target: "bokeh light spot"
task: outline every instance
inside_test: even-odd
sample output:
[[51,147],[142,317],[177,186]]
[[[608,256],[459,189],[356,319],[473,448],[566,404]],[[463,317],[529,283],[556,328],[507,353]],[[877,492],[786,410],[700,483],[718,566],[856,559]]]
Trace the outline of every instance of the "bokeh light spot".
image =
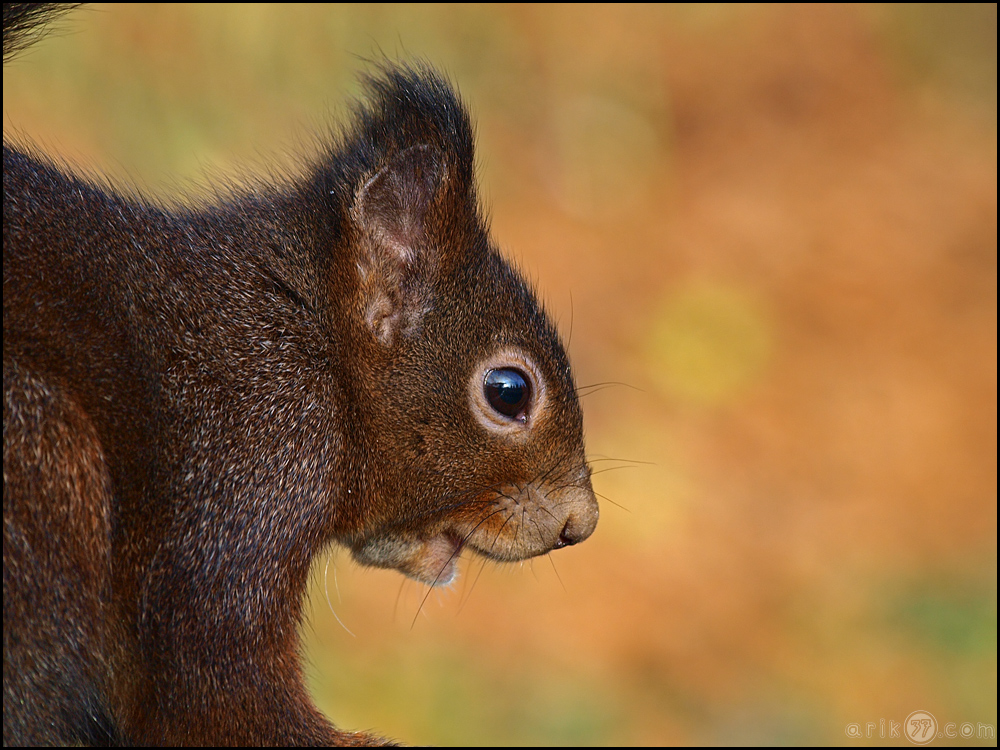
[[773,336],[768,318],[761,304],[748,293],[735,287],[709,282],[698,282],[669,295],[654,323],[650,340],[651,374],[672,398],[703,405],[716,405],[728,401],[760,377],[771,357]]

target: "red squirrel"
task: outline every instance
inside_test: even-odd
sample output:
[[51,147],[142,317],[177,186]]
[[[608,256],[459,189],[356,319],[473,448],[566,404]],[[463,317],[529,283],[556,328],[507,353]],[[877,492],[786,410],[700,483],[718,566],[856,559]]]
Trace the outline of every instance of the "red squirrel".
[[[433,587],[451,582],[463,549],[499,561],[520,560],[582,541],[593,532],[599,516],[584,450],[581,412],[564,345],[532,291],[491,240],[475,186],[473,129],[454,88],[429,67],[385,64],[367,80],[367,96],[348,127],[294,179],[236,189],[215,205],[168,206],[69,172],[28,144],[3,142],[4,535],[3,540],[3,744],[384,744],[382,737],[339,731],[314,707],[303,682],[298,635],[310,561],[331,543],[346,546],[361,564],[392,568]],[[28,43],[58,9],[4,5],[4,59]]]

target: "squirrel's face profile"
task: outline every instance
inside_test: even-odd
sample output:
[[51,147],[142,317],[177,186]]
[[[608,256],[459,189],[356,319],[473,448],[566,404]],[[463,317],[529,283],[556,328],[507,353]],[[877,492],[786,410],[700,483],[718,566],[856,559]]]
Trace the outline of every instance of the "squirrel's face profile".
[[498,562],[520,560],[585,540],[595,528],[599,512],[583,450],[582,418],[567,357],[555,329],[526,284],[493,247],[477,209],[472,182],[464,182],[461,167],[432,145],[419,145],[397,155],[359,190],[351,214],[360,248],[355,309],[362,311],[359,337],[365,350],[353,397],[362,423],[371,428],[367,450],[373,461],[356,491],[365,510],[355,517],[364,521],[345,535],[357,561],[395,569],[433,586],[453,581],[460,552],[466,548]]

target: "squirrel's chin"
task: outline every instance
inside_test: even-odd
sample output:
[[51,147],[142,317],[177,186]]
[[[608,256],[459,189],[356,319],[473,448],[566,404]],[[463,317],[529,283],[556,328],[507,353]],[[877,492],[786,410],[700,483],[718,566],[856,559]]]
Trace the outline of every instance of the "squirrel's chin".
[[360,545],[352,548],[352,554],[356,561],[364,565],[398,570],[408,577],[431,586],[447,586],[457,578],[457,563],[464,545],[462,539],[456,535],[446,531],[426,539],[409,539],[385,536],[367,540]]
[[409,577],[432,586],[447,586],[457,578],[457,565],[463,546],[461,539],[449,533],[445,532],[417,544],[414,555],[397,568]]

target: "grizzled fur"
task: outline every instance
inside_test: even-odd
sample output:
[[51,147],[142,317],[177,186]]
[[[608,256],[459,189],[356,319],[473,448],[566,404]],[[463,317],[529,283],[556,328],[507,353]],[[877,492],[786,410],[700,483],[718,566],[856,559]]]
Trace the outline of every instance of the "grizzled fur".
[[[582,449],[582,420],[565,352],[531,291],[491,244],[476,198],[470,118],[449,84],[428,68],[386,67],[368,81],[368,103],[358,107],[352,126],[298,178],[240,192],[217,206],[170,209],[69,174],[28,146],[3,144],[4,345],[4,743],[187,744],[369,744],[380,738],[338,731],[310,702],[302,676],[297,632],[311,559],[331,541],[347,545],[366,563],[388,565],[459,516],[497,528],[496,549],[480,544],[475,550],[498,559],[518,559],[582,540],[596,524],[596,503],[580,523],[564,515],[550,534],[539,509],[530,520],[503,511],[487,490],[509,483],[527,486],[543,476],[592,496]],[[475,365],[502,346],[526,352],[546,383],[546,416],[522,442],[489,436],[468,413],[468,381]],[[38,27],[39,18],[4,8],[4,57]],[[545,543],[526,540],[533,528],[544,530]]]

